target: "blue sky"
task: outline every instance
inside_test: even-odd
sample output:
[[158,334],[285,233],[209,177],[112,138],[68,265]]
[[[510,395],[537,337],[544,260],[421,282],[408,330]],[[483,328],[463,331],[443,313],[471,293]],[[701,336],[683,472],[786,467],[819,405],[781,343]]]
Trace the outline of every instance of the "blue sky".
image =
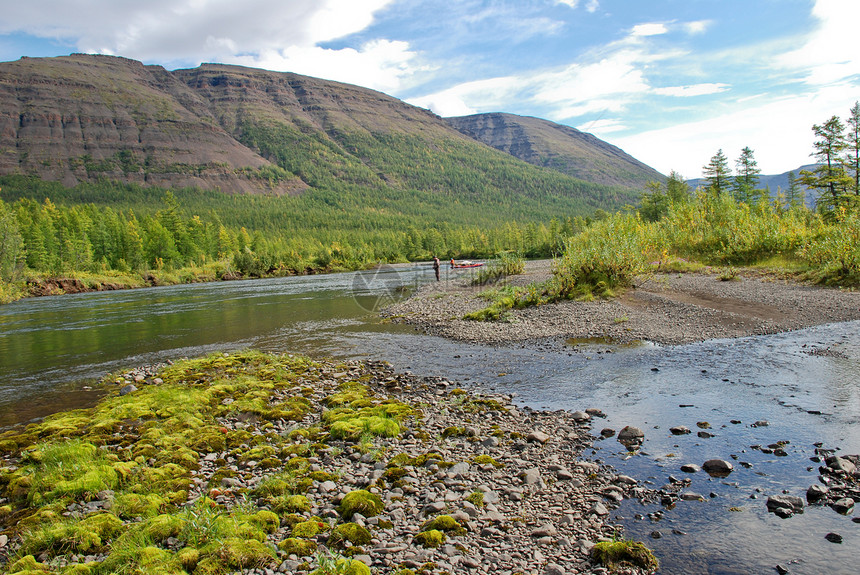
[[711,156],[720,148],[733,163],[744,146],[751,147],[764,173],[781,173],[811,162],[812,126],[836,114],[844,119],[854,102],[860,99],[860,0],[309,0],[55,0],[0,0],[4,15],[0,24],[0,61],[83,52],[119,55],[172,69],[198,66],[202,62],[221,62],[310,75],[373,88],[446,116],[498,111],[544,118],[595,134],[664,173],[674,169],[687,178],[698,177]]

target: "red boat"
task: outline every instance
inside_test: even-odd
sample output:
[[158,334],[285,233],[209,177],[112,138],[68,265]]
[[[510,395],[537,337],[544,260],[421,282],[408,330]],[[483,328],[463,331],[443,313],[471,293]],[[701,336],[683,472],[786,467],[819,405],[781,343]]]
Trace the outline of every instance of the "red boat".
[[459,263],[452,263],[452,267],[456,269],[473,268],[480,267],[484,265],[482,262],[476,262],[464,261]]

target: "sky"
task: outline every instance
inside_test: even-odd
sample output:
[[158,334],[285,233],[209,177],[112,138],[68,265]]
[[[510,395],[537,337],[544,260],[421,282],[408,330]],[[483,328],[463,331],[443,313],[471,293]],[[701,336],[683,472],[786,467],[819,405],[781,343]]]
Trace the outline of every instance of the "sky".
[[764,175],[782,173],[812,162],[813,124],[822,124],[835,114],[844,120],[860,95],[860,0],[241,0],[0,0],[0,61],[83,52],[118,55],[174,70],[214,62],[291,72],[369,87],[446,117],[495,112],[540,117],[593,134],[667,175],[672,169],[687,178],[696,178],[718,149],[723,151],[733,166],[743,147],[750,146]]

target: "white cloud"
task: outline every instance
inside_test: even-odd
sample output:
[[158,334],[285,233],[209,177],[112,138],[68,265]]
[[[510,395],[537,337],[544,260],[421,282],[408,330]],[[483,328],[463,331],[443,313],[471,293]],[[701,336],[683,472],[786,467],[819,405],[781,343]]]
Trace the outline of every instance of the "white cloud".
[[860,51],[857,47],[857,22],[860,22],[860,3],[855,0],[817,0],[811,14],[817,20],[817,24],[806,38],[802,46],[778,58],[776,62],[789,69],[800,69],[805,71],[807,83],[814,85],[827,85],[860,73]]
[[729,90],[731,86],[721,83],[703,83],[692,85],[658,88],[654,89],[654,93],[660,95],[679,97],[690,97],[715,94]]
[[[677,124],[664,128],[612,139],[613,143],[635,157],[665,174],[674,169],[690,179],[701,176],[701,169],[719,148],[733,161],[745,145],[753,149],[760,168],[767,174],[782,173],[812,162],[811,156],[813,138],[812,125],[824,121],[832,114],[846,114],[856,98],[843,86],[834,86],[814,93],[766,101],[757,106],[739,105],[732,110],[698,121]],[[601,132],[595,129],[595,135],[601,138]],[[822,115],[822,109],[831,111]]]
[[[427,108],[444,117],[467,115],[482,111],[498,111],[506,109],[505,103],[511,100],[516,93],[520,85],[520,80],[516,77],[500,77],[461,84],[433,94],[409,99],[408,103],[421,107]],[[479,102],[480,106],[472,105]]]
[[683,27],[686,32],[691,35],[699,34],[703,33],[709,28],[712,23],[710,20],[698,20],[700,21],[695,21],[684,23]]
[[417,70],[409,65],[415,56],[406,43],[381,40],[377,40],[366,44],[359,50],[349,48],[337,50],[325,49],[313,46],[307,47],[292,46],[282,50],[272,50],[253,55],[224,58],[223,63],[235,64],[277,71],[288,71],[315,77],[359,85],[386,92],[392,92],[400,87],[405,77],[412,74]]
[[73,42],[78,51],[120,55],[144,61],[196,65],[203,61],[233,63],[282,71],[295,71],[391,91],[399,85],[398,78],[410,75],[409,63],[415,55],[404,42],[379,41],[367,43],[359,49],[322,49],[320,44],[362,31],[373,22],[374,14],[395,0],[246,0],[240,3],[221,0],[149,0],[145,2],[90,0],[50,0],[38,2],[18,2],[5,6],[0,33],[20,32],[46,38],[58,38]]
[[578,4],[578,0],[556,0],[556,4],[559,4],[569,6],[569,7],[574,9],[576,8]]
[[588,4],[586,6],[586,10],[587,12],[592,13],[596,12],[599,8],[599,0],[589,0]]
[[646,23],[634,26],[631,31],[631,36],[635,37],[652,36],[666,34],[669,30],[665,23]]
[[602,134],[609,134],[627,129],[627,126],[619,119],[600,119],[575,127],[580,131],[589,133],[598,132]]

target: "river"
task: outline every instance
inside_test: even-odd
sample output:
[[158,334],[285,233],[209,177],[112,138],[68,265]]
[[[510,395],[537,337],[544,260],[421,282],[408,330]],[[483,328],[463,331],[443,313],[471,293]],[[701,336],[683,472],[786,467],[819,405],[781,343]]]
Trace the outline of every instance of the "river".
[[[605,462],[653,487],[665,486],[670,476],[692,480],[686,490],[702,493],[705,501],[682,501],[669,510],[628,499],[613,514],[613,521],[624,526],[625,536],[645,541],[661,560],[661,574],[770,573],[778,563],[796,574],[857,573],[854,554],[860,543],[860,525],[826,507],[807,507],[804,513],[782,520],[766,511],[766,496],[785,492],[801,496],[818,478],[815,442],[845,454],[860,454],[860,322],[835,324],[783,334],[673,346],[648,344],[617,346],[600,342],[558,342],[544,346],[490,347],[457,343],[417,333],[410,328],[380,320],[377,310],[433,276],[429,267],[399,266],[354,273],[178,286],[24,300],[0,307],[0,427],[21,423],[60,409],[91,405],[105,390],[96,380],[119,369],[224,350],[245,348],[302,353],[314,357],[386,359],[401,371],[453,379],[480,390],[515,394],[517,404],[538,409],[602,409],[609,417],[593,421],[593,433],[635,424],[646,432],[645,444],[634,455],[612,438],[595,441],[595,449],[583,456]],[[683,463],[701,464],[712,457],[733,461],[736,470],[724,480],[679,471]],[[753,447],[785,442],[785,457]],[[668,429],[685,424],[693,434],[673,437]],[[699,438],[697,424],[707,422],[713,437]],[[824,536],[832,531],[843,536],[842,544],[829,543]],[[765,419],[768,426],[752,425]]]

